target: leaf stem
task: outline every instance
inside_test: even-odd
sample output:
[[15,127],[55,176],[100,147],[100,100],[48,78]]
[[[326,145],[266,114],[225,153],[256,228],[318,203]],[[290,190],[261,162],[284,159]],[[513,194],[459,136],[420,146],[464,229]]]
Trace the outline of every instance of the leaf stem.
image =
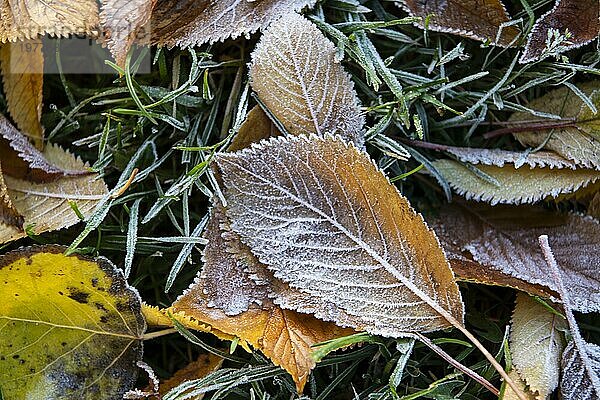
[[542,131],[560,128],[572,127],[576,127],[576,122],[573,120],[569,121],[550,123],[546,123],[532,124],[523,126],[502,128],[488,132],[481,136],[486,139],[489,139],[504,135],[522,132],[537,131]]
[[496,396],[499,396],[499,390],[495,387],[487,380],[483,377],[477,373],[453,358],[441,348],[434,343],[427,337],[420,333],[416,333],[415,335],[419,341],[420,341],[441,357],[447,362],[486,388]]
[[168,328],[170,329],[166,329],[149,333],[144,334],[142,338],[143,341],[151,340],[160,337],[179,332],[177,330],[173,328]]

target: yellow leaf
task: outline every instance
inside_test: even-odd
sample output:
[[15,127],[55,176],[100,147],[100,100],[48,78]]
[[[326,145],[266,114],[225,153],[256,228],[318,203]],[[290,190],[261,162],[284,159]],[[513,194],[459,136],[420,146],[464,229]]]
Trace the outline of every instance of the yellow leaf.
[[93,34],[94,29],[98,26],[98,6],[96,0],[81,0],[77,1],[57,0],[31,0],[15,2],[16,1],[1,0],[0,5],[0,43],[11,42],[18,40],[35,38],[39,35],[49,34],[54,36],[65,37],[71,34]]
[[[513,380],[521,390],[522,393],[525,394],[525,400],[538,400],[534,394],[527,390],[527,385],[520,377],[516,371],[517,370],[513,369],[508,372],[508,376]],[[519,398],[511,387],[504,382],[503,382],[500,400],[519,400]]]
[[129,287],[120,271],[105,259],[92,260],[84,257],[63,255],[64,248],[56,246],[36,246],[12,252],[0,257],[0,330],[0,389],[5,400],[65,398],[63,399],[116,399],[132,388],[137,376],[136,362],[142,357],[142,338],[146,325],[140,310],[140,299],[136,290]]
[[42,50],[42,43],[40,39],[34,39],[11,43],[6,43],[0,47],[0,61],[2,68],[3,83],[9,112],[16,124],[20,129],[38,149],[42,150],[44,143],[44,131],[40,122],[42,106],[43,70],[44,60]]

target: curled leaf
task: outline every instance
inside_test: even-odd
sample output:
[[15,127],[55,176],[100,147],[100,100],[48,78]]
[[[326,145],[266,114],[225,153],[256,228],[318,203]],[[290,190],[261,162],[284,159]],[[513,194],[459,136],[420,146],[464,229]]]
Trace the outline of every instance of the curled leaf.
[[[307,299],[314,299],[316,306],[307,311],[304,304],[286,301],[284,307],[312,313],[318,318],[376,334],[398,337],[409,331],[431,331],[459,324],[462,319],[463,307],[459,291],[444,255],[434,234],[407,202],[372,163],[369,156],[339,138],[310,136],[270,139],[248,149],[232,154],[219,154],[217,160],[225,187],[224,194],[228,202],[227,215],[230,219],[232,228],[277,278],[303,293]],[[334,306],[326,308],[318,306],[325,301]]]
[[135,384],[137,373],[136,362],[142,358],[142,336],[145,330],[145,323],[140,310],[140,299],[136,290],[128,286],[123,276],[117,268],[105,259],[92,260],[84,257],[63,255],[64,248],[55,246],[43,246],[23,249],[0,256],[0,298],[5,299],[0,305],[0,388],[5,400],[13,400],[29,398],[44,399],[54,398],[71,399],[118,399]]
[[336,47],[313,24],[298,14],[292,13],[284,16],[275,22],[267,29],[253,53],[250,69],[251,83],[252,87],[269,109],[282,123],[288,132],[295,135],[314,133],[320,135],[338,133],[348,140],[352,141],[360,147],[364,141],[363,135],[364,117],[360,109],[358,99],[350,76],[336,59]]

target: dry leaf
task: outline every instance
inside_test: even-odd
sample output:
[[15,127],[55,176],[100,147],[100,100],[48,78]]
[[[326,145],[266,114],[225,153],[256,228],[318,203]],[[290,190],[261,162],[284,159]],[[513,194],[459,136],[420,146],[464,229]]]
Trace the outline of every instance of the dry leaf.
[[527,157],[522,153],[499,150],[473,149],[464,149],[462,159],[478,164],[476,168],[482,173],[495,180],[497,185],[493,183],[456,161],[444,159],[433,161],[435,167],[457,193],[469,199],[488,202],[493,205],[500,203],[510,204],[533,203],[549,197],[556,197],[562,194],[571,193],[581,188],[600,180],[600,171],[592,169],[578,168],[576,164],[550,153],[541,153],[531,154]]
[[537,207],[491,206],[469,204],[468,206],[448,206],[441,210],[439,217],[430,221],[438,235],[449,258],[461,260],[466,257],[486,267],[532,283],[542,285],[558,292],[556,285],[548,270],[537,243],[538,235],[548,234],[557,258],[561,265],[563,277],[571,299],[570,307],[581,312],[600,311],[600,294],[597,289],[600,285],[600,277],[597,270],[600,253],[600,223],[592,218],[572,214],[566,215],[556,214]]
[[562,361],[562,372],[560,388],[563,399],[574,400],[597,400],[600,396],[600,346],[590,343],[584,342],[582,347],[576,345],[575,340],[572,340],[567,346],[563,354]]
[[222,0],[218,1],[204,0],[186,0],[182,1],[170,0],[158,0],[151,19],[152,43],[172,47],[177,45],[182,47],[195,46],[205,43],[212,43],[230,38],[236,38],[242,35],[247,35],[265,27],[285,13],[296,11],[315,5],[315,0],[261,0],[257,1],[237,0]]
[[558,33],[563,34],[567,31],[572,34],[567,43],[562,42],[561,51],[564,51],[582,46],[590,42],[599,36],[600,32],[600,3],[596,0],[556,0],[554,8],[539,18],[536,22],[529,37],[523,54],[520,59],[521,64],[539,59],[547,48],[550,30],[554,30]]
[[315,361],[311,357],[311,346],[320,342],[347,335],[353,332],[319,320],[312,316],[281,309],[272,303],[268,296],[268,282],[257,283],[250,276],[254,270],[267,268],[259,264],[248,248],[242,244],[237,235],[228,229],[228,223],[221,206],[216,205],[211,211],[211,218],[204,237],[210,241],[206,246],[203,259],[204,267],[199,278],[173,305],[173,310],[181,312],[211,326],[214,330],[238,337],[261,351],[275,363],[288,371],[296,382],[298,391],[302,391],[310,372],[315,365]]
[[96,205],[107,193],[106,185],[87,170],[83,162],[69,153],[53,145],[47,146],[43,153],[34,148],[21,133],[12,126],[4,117],[0,116],[0,169],[2,176],[0,183],[0,194],[3,200],[1,209],[4,216],[11,214],[13,223],[8,223],[4,218],[0,223],[0,244],[26,236],[25,227],[38,234],[68,227],[80,221],[68,202],[73,200],[84,217],[90,215]]
[[[528,107],[538,111],[559,115],[567,121],[574,120],[573,126],[546,130],[515,133],[515,137],[524,145],[535,147],[543,145],[545,149],[551,150],[568,159],[584,167],[600,169],[600,113],[594,114],[582,100],[567,87],[563,87],[530,102]],[[600,108],[600,81],[595,81],[577,86],[581,91],[589,96],[596,108]],[[532,115],[522,112],[512,114],[509,121],[517,121],[530,120]]]
[[2,68],[3,85],[9,112],[16,124],[34,144],[37,149],[42,150],[44,143],[44,131],[40,122],[42,107],[43,70],[44,61],[41,40],[35,39],[22,41],[15,43],[7,43],[0,46],[0,64]]
[[[163,396],[167,394],[170,390],[187,381],[204,378],[207,375],[221,368],[223,362],[222,358],[212,354],[201,354],[196,361],[192,362],[176,372],[173,376],[164,382],[161,383],[159,387],[159,393]],[[193,397],[190,400],[199,400],[203,398],[203,394]]]
[[141,300],[137,291],[129,286],[120,271],[106,259],[101,258],[94,260],[81,256],[64,256],[65,248],[57,246],[35,246],[22,249],[0,256],[0,296],[3,300],[0,304],[0,392],[5,400],[40,399],[77,399],[112,400],[120,398],[135,384],[137,373],[136,362],[142,359],[142,339],[146,326],[140,310]]
[[564,348],[564,342],[561,331],[567,330],[566,321],[561,317],[551,312],[538,302],[525,293],[519,292],[516,298],[516,303],[512,319],[510,338],[510,346],[512,361],[521,378],[525,380],[531,391],[536,393],[539,399],[546,399],[557,388],[559,383],[561,354]]
[[411,331],[425,332],[462,324],[463,307],[459,291],[445,257],[433,232],[427,228],[422,219],[376,167],[367,155],[338,137],[298,136],[272,139],[233,154],[219,154],[216,159],[225,185],[224,193],[228,203],[227,214],[234,230],[276,277],[321,304],[325,298],[334,308],[310,310],[318,318],[373,333],[397,337]]
[[245,121],[242,124],[238,132],[233,138],[226,151],[233,152],[249,147],[253,143],[258,143],[260,140],[281,135],[281,133],[275,126],[265,113],[259,106],[255,106],[248,114]]
[[150,39],[149,35],[152,27],[149,23],[153,9],[158,0],[137,0],[133,1],[115,0],[103,0],[101,8],[100,21],[105,36],[108,40],[108,46],[118,65],[124,68],[127,54],[134,43],[141,44],[148,44]]
[[25,39],[32,39],[40,35],[49,34],[54,36],[65,37],[71,34],[93,34],[98,24],[98,6],[96,0],[81,0],[77,1],[55,0],[42,0],[15,1],[1,0],[0,5],[0,43]]
[[358,99],[350,76],[336,59],[336,47],[313,24],[298,14],[292,13],[284,16],[274,23],[267,29],[253,53],[250,69],[251,85],[268,108],[281,122],[289,133],[294,135],[314,133],[320,135],[337,133],[361,147],[364,141],[363,135],[364,117],[360,109]]
[[[399,4],[412,15],[424,18],[432,16],[426,28],[435,31],[452,33],[478,40],[486,41],[503,46],[510,46],[520,34],[520,30],[515,25],[501,27],[511,20],[501,0],[453,0],[431,1],[404,0]],[[419,25],[423,28],[423,22]],[[497,41],[499,31],[501,33]]]

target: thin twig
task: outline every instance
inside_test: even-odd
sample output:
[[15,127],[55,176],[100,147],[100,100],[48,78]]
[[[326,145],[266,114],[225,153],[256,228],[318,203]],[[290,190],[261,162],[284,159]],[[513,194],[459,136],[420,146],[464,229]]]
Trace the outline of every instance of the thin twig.
[[496,396],[500,395],[499,394],[499,390],[493,386],[490,382],[477,373],[466,366],[462,364],[447,353],[441,348],[434,343],[428,338],[420,333],[416,333],[415,335],[418,339],[420,341],[432,350],[441,357],[447,362],[459,370],[472,379],[479,383],[491,392]]
[[524,126],[514,127],[510,127],[494,130],[486,133],[482,135],[484,139],[489,139],[505,135],[522,132],[537,131],[544,131],[549,130],[576,126],[576,122],[573,120],[571,121],[556,122],[550,123],[532,124]]

